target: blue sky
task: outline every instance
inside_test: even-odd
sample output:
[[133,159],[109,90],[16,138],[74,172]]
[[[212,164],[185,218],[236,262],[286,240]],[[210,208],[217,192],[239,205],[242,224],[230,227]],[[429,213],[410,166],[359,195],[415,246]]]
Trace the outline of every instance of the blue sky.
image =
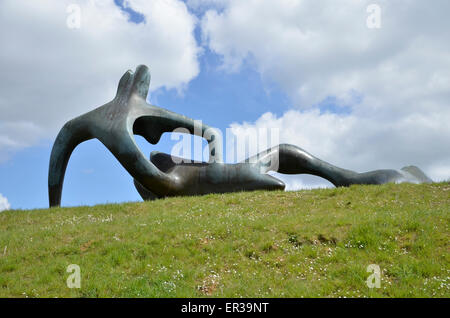
[[[47,182],[48,164],[53,140],[63,123],[112,99],[121,73],[146,63],[152,71],[151,91],[148,100],[153,104],[204,122],[221,129],[276,128],[280,130],[280,142],[292,143],[331,163],[359,171],[387,168],[397,169],[410,164],[417,165],[436,181],[450,179],[450,126],[450,46],[448,40],[450,2],[443,0],[436,0],[433,5],[417,2],[405,6],[402,2],[378,1],[381,9],[380,29],[366,26],[367,7],[372,1],[326,0],[318,7],[313,0],[275,1],[206,0],[98,1],[48,1],[5,0],[0,3],[0,40],[10,44],[1,49],[0,64],[3,74],[0,80],[0,210],[6,197],[12,209],[44,208],[48,206]],[[86,205],[140,200],[130,177],[111,154],[95,139],[77,146],[70,160],[66,174],[62,199],[62,206]],[[304,176],[281,176],[290,189],[331,185],[319,178]],[[135,138],[146,155],[155,150],[170,152],[175,142],[165,133],[157,145],[149,145],[140,137]],[[72,13],[67,7],[74,3],[80,5],[83,23],[79,29],[68,28],[65,21]]]

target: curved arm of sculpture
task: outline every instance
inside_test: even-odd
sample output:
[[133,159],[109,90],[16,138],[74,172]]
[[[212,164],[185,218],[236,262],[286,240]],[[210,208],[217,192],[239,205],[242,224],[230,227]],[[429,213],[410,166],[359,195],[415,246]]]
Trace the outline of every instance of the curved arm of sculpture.
[[50,159],[48,180],[49,202],[50,207],[59,206],[61,202],[61,197],[65,173],[68,162],[71,155],[76,146],[83,142],[92,138],[86,129],[83,129],[84,124],[79,119],[75,119],[66,123],[61,130],[58,135],[53,146]]
[[203,138],[208,142],[209,152],[209,163],[218,162],[216,163],[223,162],[223,151],[222,136],[220,130],[203,123],[201,121],[197,121],[182,115],[168,111],[167,112],[170,119],[173,120],[176,126],[178,126],[173,129],[180,128],[184,128],[188,130],[192,135],[196,135]]
[[133,133],[142,136],[149,142],[153,144],[157,143],[164,132],[172,132],[179,128],[186,129],[190,134],[199,136],[207,140],[209,148],[209,162],[223,162],[222,136],[219,130],[195,120],[161,108],[157,116],[153,115],[143,115],[136,119],[133,126]]
[[[103,138],[101,134],[96,136],[111,152],[128,172],[137,180],[146,187],[150,189],[157,189],[158,195],[165,195],[177,188],[176,180],[174,180],[162,172],[149,161],[142,153],[129,133],[125,132],[116,136],[107,136],[110,138]],[[65,173],[70,157],[76,146],[85,141],[93,138],[89,133],[93,128],[89,126],[87,118],[77,118],[66,123],[61,130],[58,135],[53,146],[50,159],[48,180],[49,202],[50,207],[60,206]]]

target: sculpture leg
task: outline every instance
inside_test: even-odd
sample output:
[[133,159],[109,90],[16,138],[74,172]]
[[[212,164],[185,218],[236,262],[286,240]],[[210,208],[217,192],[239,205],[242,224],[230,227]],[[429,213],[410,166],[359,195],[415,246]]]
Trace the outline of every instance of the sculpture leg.
[[395,170],[379,170],[363,173],[359,173],[349,170],[340,168],[319,159],[310,154],[304,150],[296,146],[287,144],[281,144],[281,145],[271,148],[257,155],[246,160],[246,162],[253,163],[260,166],[261,172],[275,171],[284,174],[312,174],[326,179],[336,186],[348,186],[352,184],[380,184],[399,181],[410,181],[405,179],[405,175]]

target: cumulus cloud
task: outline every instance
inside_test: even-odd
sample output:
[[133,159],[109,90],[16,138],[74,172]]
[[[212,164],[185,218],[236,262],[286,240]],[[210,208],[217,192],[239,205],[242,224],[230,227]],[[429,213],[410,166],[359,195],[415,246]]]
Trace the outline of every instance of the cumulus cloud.
[[[254,65],[265,81],[277,83],[292,99],[293,109],[278,117],[271,113],[265,114],[254,123],[238,123],[231,125],[235,130],[256,127],[280,127],[280,141],[295,144],[332,163],[357,170],[370,170],[380,168],[400,168],[405,165],[416,164],[437,181],[450,178],[450,126],[450,43],[448,39],[450,2],[438,0],[430,4],[418,1],[377,1],[381,8],[381,29],[369,29],[366,24],[368,14],[366,10],[371,1],[340,1],[284,0],[278,1],[252,0],[246,1],[230,0],[222,10],[207,10],[201,21],[204,43],[213,51],[223,57],[223,70],[238,71],[243,63]],[[324,111],[323,105],[331,101],[335,108],[332,113]]]
[[[2,74],[0,81],[0,161],[13,152],[34,144],[54,134],[66,120],[103,104],[114,97],[118,80],[127,69],[134,69],[139,64],[148,64],[152,73],[151,91],[162,87],[181,89],[200,72],[197,57],[200,50],[193,34],[197,19],[187,9],[185,4],[178,0],[126,0],[124,5],[145,16],[145,22],[137,24],[129,21],[129,16],[115,5],[113,1],[95,1],[49,0],[45,1],[3,0],[0,4],[0,38],[2,42],[0,53],[0,67]],[[75,12],[71,4],[79,5],[81,21],[80,28],[69,28],[67,22]]]
[[2,211],[10,209],[10,205],[6,197],[4,197],[0,192],[0,212],[2,212]]

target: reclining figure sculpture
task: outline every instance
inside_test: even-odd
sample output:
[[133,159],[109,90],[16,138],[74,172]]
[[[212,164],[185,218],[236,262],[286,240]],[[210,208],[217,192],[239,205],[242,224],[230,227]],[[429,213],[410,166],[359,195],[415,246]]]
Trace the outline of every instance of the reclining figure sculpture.
[[[60,131],[54,143],[50,158],[48,182],[49,194],[49,203],[51,207],[60,205],[65,171],[71,154],[77,145],[85,141],[96,138],[102,142],[134,179],[136,188],[144,200],[171,196],[192,195],[258,190],[283,190],[285,186],[284,182],[266,173],[271,170],[284,174],[311,174],[325,178],[336,186],[348,186],[354,184],[381,184],[391,182],[410,182],[419,183],[432,181],[418,168],[413,166],[405,167],[400,170],[379,170],[363,173],[359,173],[334,166],[315,157],[297,146],[284,144],[272,148],[242,162],[234,164],[225,164],[222,159],[222,149],[218,131],[204,124],[198,130],[194,120],[159,107],[148,104],[146,100],[150,83],[150,71],[145,65],[139,65],[135,72],[127,71],[120,80],[115,98],[110,102],[96,109],[67,122]],[[180,162],[170,155],[158,152],[152,152],[150,160],[142,153],[135,142],[134,135],[140,135],[152,144],[157,144],[164,132],[171,132],[178,128],[184,128],[191,134],[197,134],[207,139],[209,147],[209,162],[195,163]]]

